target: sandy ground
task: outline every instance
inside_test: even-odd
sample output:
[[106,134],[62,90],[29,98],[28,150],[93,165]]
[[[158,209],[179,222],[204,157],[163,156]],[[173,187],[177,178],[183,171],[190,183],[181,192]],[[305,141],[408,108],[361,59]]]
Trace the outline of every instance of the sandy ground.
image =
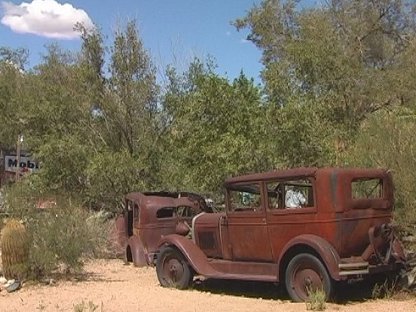
[[[232,292],[227,291],[227,283],[222,281],[214,281],[211,286],[208,282],[196,284],[192,290],[179,290],[162,288],[159,285],[154,268],[137,268],[130,265],[124,265],[121,260],[96,260],[87,264],[85,268],[88,276],[82,281],[60,281],[50,285],[23,285],[22,289],[13,293],[8,293],[4,290],[0,291],[0,312],[23,311],[146,311],[173,311],[188,312],[202,311],[206,312],[215,311],[248,311],[252,312],[273,311],[306,311],[306,305],[302,303],[292,303],[277,292],[270,297],[270,285],[265,293],[262,286],[250,285],[249,290],[240,291],[238,295]],[[329,303],[325,311],[364,311],[368,312],[375,311],[379,312],[384,311],[416,312],[416,297],[408,297],[404,300],[372,300],[350,301],[340,304]]]

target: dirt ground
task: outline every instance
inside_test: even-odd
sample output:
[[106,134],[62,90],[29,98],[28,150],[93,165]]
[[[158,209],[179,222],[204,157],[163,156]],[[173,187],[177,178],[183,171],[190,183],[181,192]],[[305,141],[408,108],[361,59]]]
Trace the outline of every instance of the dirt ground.
[[[188,312],[202,311],[206,312],[215,311],[248,311],[252,312],[271,311],[306,311],[306,305],[302,303],[291,303],[281,292],[278,287],[271,285],[215,281],[196,283],[191,290],[178,290],[162,288],[159,285],[154,268],[137,268],[130,265],[124,265],[122,260],[96,260],[88,263],[85,268],[87,275],[85,279],[77,281],[61,281],[48,285],[23,285],[22,289],[13,293],[8,293],[4,290],[0,291],[0,312],[19,311],[111,311],[175,311]],[[416,312],[416,297],[406,296],[406,299],[370,300],[363,299],[355,300],[350,299],[338,304],[331,303],[327,305],[326,311],[345,311],[352,312],[356,311],[377,312],[385,311]],[[360,286],[354,286],[355,290],[361,293]]]

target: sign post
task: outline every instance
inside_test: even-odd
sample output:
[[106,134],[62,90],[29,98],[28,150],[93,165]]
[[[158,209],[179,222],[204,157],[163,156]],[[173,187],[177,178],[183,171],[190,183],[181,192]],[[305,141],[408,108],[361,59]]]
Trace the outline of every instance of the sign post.
[[18,136],[16,152],[17,165],[16,172],[15,180],[18,181],[20,176],[20,168],[19,163],[20,165],[21,149],[21,144],[23,141],[23,135],[19,134]]

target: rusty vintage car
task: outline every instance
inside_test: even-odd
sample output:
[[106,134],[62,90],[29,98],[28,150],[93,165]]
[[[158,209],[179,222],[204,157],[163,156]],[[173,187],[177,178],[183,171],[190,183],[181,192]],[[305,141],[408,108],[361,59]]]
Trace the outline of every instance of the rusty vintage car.
[[133,192],[126,195],[124,201],[124,210],[123,215],[116,220],[117,236],[118,241],[124,251],[125,260],[139,266],[152,265],[154,262],[154,255],[158,248],[158,243],[162,236],[167,234],[178,233],[184,235],[189,232],[189,226],[194,216],[202,212],[212,212],[211,208],[206,203],[203,197],[193,193],[185,192]]
[[392,176],[388,171],[380,169],[298,168],[229,178],[225,183],[225,212],[196,215],[192,221],[192,239],[176,234],[167,235],[161,238],[156,265],[157,276],[161,285],[167,287],[186,288],[192,281],[194,275],[218,279],[232,279],[275,282],[284,284],[290,297],[295,301],[306,301],[311,290],[322,289],[328,298],[333,294],[334,286],[337,282],[368,277],[377,273],[395,272],[404,262],[405,257],[401,244],[395,235],[391,223],[393,204],[393,191]]

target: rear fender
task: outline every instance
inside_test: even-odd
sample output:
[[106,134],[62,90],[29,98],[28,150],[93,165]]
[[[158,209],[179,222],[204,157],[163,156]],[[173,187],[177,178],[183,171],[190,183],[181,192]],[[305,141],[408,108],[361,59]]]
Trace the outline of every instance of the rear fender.
[[191,267],[195,270],[195,272],[201,275],[211,276],[217,273],[208,262],[208,259],[201,249],[188,238],[176,234],[173,234],[162,237],[159,243],[159,250],[164,246],[173,246],[177,248],[181,252],[188,262]]
[[311,251],[316,253],[321,258],[329,273],[332,278],[337,281],[341,280],[339,273],[339,269],[338,265],[340,261],[340,257],[334,247],[325,240],[318,236],[310,234],[305,234],[297,237],[288,242],[281,252],[281,256],[279,260],[279,268],[284,269],[292,257],[296,254],[300,252],[306,252]]

